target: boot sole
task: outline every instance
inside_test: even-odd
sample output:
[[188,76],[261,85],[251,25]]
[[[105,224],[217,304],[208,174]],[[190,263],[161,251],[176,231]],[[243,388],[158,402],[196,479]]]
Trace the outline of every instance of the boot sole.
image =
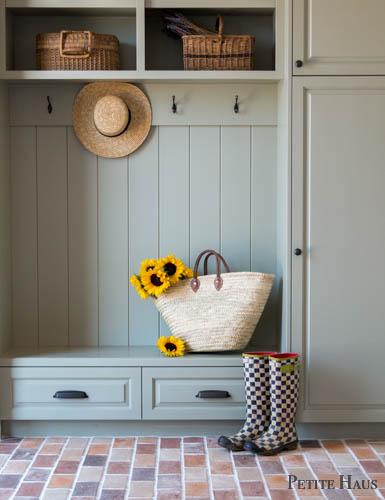
[[218,439],[218,445],[230,451],[242,451],[244,450],[244,446],[243,444],[237,445],[229,440],[228,438],[224,438],[224,440],[222,436]]
[[273,449],[271,450],[265,450],[261,448],[259,448],[255,445],[252,442],[249,446],[245,446],[246,451],[250,451],[259,455],[266,456],[273,456],[279,454],[280,452],[287,451],[291,451],[297,449],[298,445],[298,440],[293,442],[292,442]]

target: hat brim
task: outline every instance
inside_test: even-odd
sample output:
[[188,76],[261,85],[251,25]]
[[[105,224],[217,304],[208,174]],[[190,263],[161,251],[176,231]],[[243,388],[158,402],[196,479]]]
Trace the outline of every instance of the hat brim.
[[[146,138],[151,128],[152,118],[151,106],[147,97],[137,86],[122,82],[95,82],[87,85],[81,89],[75,100],[72,114],[74,130],[78,138],[85,148],[96,155],[107,158],[117,158],[126,156],[139,148]],[[130,112],[130,121],[126,130],[118,136],[108,137],[100,133],[94,124],[94,109],[98,100],[107,95],[117,96],[125,101]]]

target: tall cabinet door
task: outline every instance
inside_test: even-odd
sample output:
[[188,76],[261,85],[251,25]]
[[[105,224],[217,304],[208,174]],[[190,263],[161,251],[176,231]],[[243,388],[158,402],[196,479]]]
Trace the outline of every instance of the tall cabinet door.
[[300,420],[306,422],[385,422],[385,77],[299,77],[294,79],[293,95],[292,202],[292,347],[303,354],[303,372]]
[[295,75],[385,75],[385,0],[293,0],[293,71]]

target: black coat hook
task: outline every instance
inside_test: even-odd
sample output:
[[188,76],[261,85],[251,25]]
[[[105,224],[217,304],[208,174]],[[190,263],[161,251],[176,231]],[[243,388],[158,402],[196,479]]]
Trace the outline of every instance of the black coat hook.
[[237,94],[235,97],[234,112],[237,113],[239,112],[238,95]]
[[172,111],[174,114],[177,113],[177,106],[175,100],[175,95],[173,95],[172,98]]
[[47,108],[49,114],[51,114],[53,110],[52,104],[51,104],[50,100],[50,96],[47,96],[48,107]]

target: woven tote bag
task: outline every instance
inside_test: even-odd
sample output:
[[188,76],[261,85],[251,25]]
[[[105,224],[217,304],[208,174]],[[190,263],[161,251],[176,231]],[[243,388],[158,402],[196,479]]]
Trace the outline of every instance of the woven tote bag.
[[[222,256],[213,250],[206,250],[198,256],[194,268],[194,278],[181,281],[171,287],[154,300],[155,304],[173,335],[184,340],[187,350],[191,352],[211,352],[239,350],[244,349],[250,340],[263,311],[271,290],[275,276],[270,274],[251,272],[230,272],[228,265]],[[216,259],[216,275],[207,275],[207,261],[213,254]],[[198,269],[201,259],[206,254],[204,265],[204,275],[198,277]],[[220,274],[221,263],[225,266],[226,273]]]

